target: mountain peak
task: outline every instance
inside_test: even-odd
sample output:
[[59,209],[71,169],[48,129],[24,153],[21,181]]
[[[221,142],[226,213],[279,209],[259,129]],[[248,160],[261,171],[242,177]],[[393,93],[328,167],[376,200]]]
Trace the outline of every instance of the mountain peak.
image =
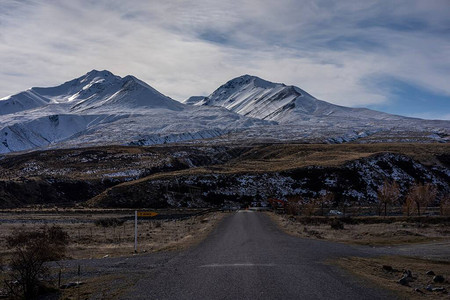
[[280,83],[275,83],[264,80],[256,76],[246,74],[232,79],[220,87],[210,95],[202,100],[193,105],[221,106],[243,115],[257,118],[264,119],[274,112],[302,95],[292,88]]
[[70,112],[94,111],[92,109],[105,109],[125,111],[139,107],[147,109],[158,108],[163,108],[171,110],[182,110],[184,105],[162,94],[144,82],[135,77],[130,75],[123,77],[117,76],[107,70],[98,70],[94,69],[79,77],[54,87],[34,87],[29,90],[7,98],[0,104],[0,115],[3,115],[33,109],[51,104],[70,104]]
[[83,76],[77,79],[81,83],[90,82],[94,80],[97,80],[102,79],[106,81],[108,81],[113,80],[118,78],[119,77],[114,75],[114,74],[107,70],[103,70],[101,71],[94,69],[87,73]]
[[220,88],[229,88],[240,87],[248,85],[252,85],[256,87],[265,88],[272,88],[276,86],[277,85],[283,85],[284,87],[284,84],[276,83],[271,82],[252,75],[245,74],[230,80],[224,85]]
[[98,70],[94,69],[85,74],[88,76],[114,76],[114,74],[107,70]]

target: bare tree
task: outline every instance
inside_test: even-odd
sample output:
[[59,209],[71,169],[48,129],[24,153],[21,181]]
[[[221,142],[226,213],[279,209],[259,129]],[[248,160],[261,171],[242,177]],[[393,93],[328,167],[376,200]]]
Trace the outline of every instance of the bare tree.
[[428,184],[424,184],[418,183],[420,184],[416,184],[410,188],[407,198],[409,197],[411,202],[412,200],[415,204],[417,209],[418,216],[419,215],[420,217],[422,209],[427,208],[428,204],[435,200],[437,192],[437,190],[435,186],[431,184],[427,183]]
[[324,193],[319,195],[320,196],[316,198],[316,201],[321,208],[321,215],[324,216],[324,209],[326,205],[330,205],[334,199],[334,194],[328,191]]
[[403,205],[403,212],[409,217],[412,209],[415,204],[415,202],[413,198],[410,194],[408,194],[405,199],[405,201]]
[[8,249],[10,249],[12,254],[10,265],[11,270],[10,274],[12,281],[18,283],[17,285],[8,283],[8,287],[11,294],[28,299],[33,299],[37,294],[37,289],[39,285],[39,279],[43,277],[47,274],[48,270],[45,263],[63,258],[69,239],[68,235],[58,226],[44,227],[39,230],[26,232],[24,231],[13,234],[6,239]]
[[[384,216],[387,216],[387,206],[392,204],[396,202],[397,201],[400,194],[398,186],[396,182],[394,180],[391,184],[389,181],[385,180],[382,186],[379,187],[378,192],[378,198],[380,203],[384,208]],[[381,211],[379,213],[381,216]]]
[[317,206],[317,199],[311,198],[313,199],[309,199],[309,201],[305,202],[307,201],[303,200],[302,205],[302,214],[306,216],[312,216]]

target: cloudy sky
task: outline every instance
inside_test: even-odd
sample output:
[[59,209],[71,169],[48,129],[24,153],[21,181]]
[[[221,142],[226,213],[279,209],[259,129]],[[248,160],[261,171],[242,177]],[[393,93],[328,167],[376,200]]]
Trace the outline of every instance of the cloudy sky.
[[315,0],[233,0],[223,1],[201,0],[190,1],[174,0],[0,0],[0,98],[34,86],[53,86],[82,75],[93,69],[106,69],[120,76],[131,74],[143,80],[164,94],[178,100],[194,95],[208,95],[220,85],[232,78],[244,74],[255,75],[271,81],[295,85],[307,91],[316,97],[337,104],[356,107],[368,107],[388,112],[426,118],[450,119],[450,0],[383,0],[379,1]]

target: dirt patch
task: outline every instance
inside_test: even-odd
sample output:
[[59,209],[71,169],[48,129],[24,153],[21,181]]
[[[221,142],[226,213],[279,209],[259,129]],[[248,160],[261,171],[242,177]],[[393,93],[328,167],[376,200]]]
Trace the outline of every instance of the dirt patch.
[[[338,219],[328,218],[323,218],[318,222],[306,223],[299,219],[269,212],[267,213],[280,229],[289,234],[296,236],[308,238],[323,239],[338,242],[361,245],[395,245],[415,243],[421,243],[450,240],[448,233],[448,223],[422,223],[416,218],[410,220],[404,219],[390,220],[389,218],[377,217],[373,219],[374,223],[360,223],[355,219],[355,224],[348,224],[349,222],[343,222]],[[337,220],[337,222],[342,222],[343,229],[333,229],[331,225],[332,220]],[[336,228],[340,227],[332,226]]]
[[[450,274],[450,262],[435,261],[408,257],[396,256],[385,256],[387,257],[369,258],[362,258],[358,257],[342,258],[333,262],[348,271],[372,282],[384,288],[394,291],[402,299],[449,299],[450,283],[449,284]],[[411,271],[411,277],[407,277],[407,282],[404,286],[397,281],[403,277]],[[444,277],[444,282],[434,282],[435,275],[440,275]],[[431,271],[430,275],[426,274]]]

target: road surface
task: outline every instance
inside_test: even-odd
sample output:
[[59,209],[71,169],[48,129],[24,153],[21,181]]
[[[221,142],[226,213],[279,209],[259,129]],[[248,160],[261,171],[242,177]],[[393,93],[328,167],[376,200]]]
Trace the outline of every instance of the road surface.
[[107,270],[120,273],[132,269],[140,273],[132,287],[120,297],[124,299],[394,299],[394,295],[366,284],[336,267],[325,263],[326,260],[341,256],[358,255],[363,256],[367,254],[358,248],[330,242],[296,238],[281,232],[264,213],[240,211],[226,218],[213,232],[210,236],[195,248],[181,252],[142,256],[125,259],[111,259],[109,266],[106,259],[98,270]]

